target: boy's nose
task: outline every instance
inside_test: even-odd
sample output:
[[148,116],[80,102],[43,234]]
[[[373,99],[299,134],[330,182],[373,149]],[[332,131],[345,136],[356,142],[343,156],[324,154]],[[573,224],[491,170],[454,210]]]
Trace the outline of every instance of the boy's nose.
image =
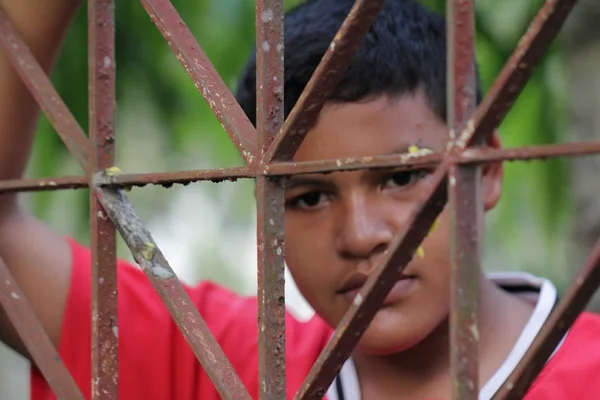
[[385,251],[388,247],[394,235],[393,227],[384,209],[375,204],[371,204],[365,199],[357,198],[346,205],[344,215],[340,216],[340,222],[338,225],[336,247],[338,252],[343,258],[350,259],[369,259]]

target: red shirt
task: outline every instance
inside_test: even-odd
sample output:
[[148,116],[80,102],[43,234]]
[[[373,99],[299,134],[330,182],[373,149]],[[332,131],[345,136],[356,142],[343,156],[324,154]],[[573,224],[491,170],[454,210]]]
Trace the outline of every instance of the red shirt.
[[[220,397],[142,271],[123,261],[119,261],[118,289],[119,293],[119,398],[125,400],[216,400]],[[257,303],[255,298],[243,297],[211,283],[202,283],[192,288],[186,287],[187,292],[253,398],[258,398]],[[534,384],[526,400],[598,400],[600,393],[600,317],[589,314],[582,314]],[[86,398],[90,399],[91,365],[91,316],[90,251],[72,241],[73,270],[59,347],[60,356]],[[316,317],[305,323],[298,321],[288,314],[286,321],[287,393],[292,399],[333,331],[323,321]],[[55,400],[54,395],[37,371],[32,370],[32,400]]]

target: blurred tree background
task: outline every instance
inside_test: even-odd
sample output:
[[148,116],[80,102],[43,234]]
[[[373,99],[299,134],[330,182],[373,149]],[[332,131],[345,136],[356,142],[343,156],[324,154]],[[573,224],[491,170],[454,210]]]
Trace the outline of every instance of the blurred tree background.
[[[117,20],[116,45],[117,73],[117,165],[125,172],[167,171],[241,165],[242,161],[214,116],[139,2],[118,0],[116,7]],[[255,268],[256,263],[253,182],[245,180],[234,183],[201,183],[170,188],[150,187],[133,189],[129,196],[179,276],[187,283],[210,278],[245,295],[253,293],[256,285]],[[583,261],[572,262],[571,240],[574,210],[572,173],[569,161],[556,160],[506,164],[504,191],[500,205],[488,215],[484,263],[488,270],[526,270],[549,277],[563,290]],[[506,147],[555,143],[572,140],[569,115],[574,113],[567,101],[571,96],[565,52],[573,50],[556,41],[499,130]],[[246,0],[172,0],[175,6],[226,83],[235,91],[237,76],[253,45],[255,2]],[[489,88],[543,1],[539,0],[476,0],[477,55],[485,91]],[[87,127],[87,11],[83,6],[67,38],[63,52],[53,75],[53,82],[81,125]],[[24,199],[32,211],[60,232],[74,236],[83,243],[89,243],[88,191],[81,190],[25,195]],[[78,167],[46,119],[42,116],[28,175],[45,177],[80,173]],[[15,365],[17,359],[5,351],[0,353],[0,398],[25,399],[26,377]],[[306,306],[291,285],[292,304],[306,312]],[[441,0],[422,1],[443,13],[445,1]],[[119,256],[132,259],[123,243],[119,241]],[[286,1],[287,9],[302,1]],[[598,220],[599,211],[586,219]]]

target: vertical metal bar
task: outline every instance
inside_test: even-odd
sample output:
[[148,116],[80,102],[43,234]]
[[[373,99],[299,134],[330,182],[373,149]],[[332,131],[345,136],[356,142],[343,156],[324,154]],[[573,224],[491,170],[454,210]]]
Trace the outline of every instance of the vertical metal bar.
[[[107,216],[94,191],[90,190],[90,211],[92,252],[92,399],[99,400],[118,399],[118,364],[117,360],[118,338],[117,307],[116,236],[116,231],[112,222]],[[89,67],[90,137],[92,145],[92,170],[101,171],[114,165],[115,118],[115,63],[114,40],[114,0],[88,0],[89,51]]]
[[[449,191],[451,238],[451,248],[450,252],[451,272],[450,354],[452,377],[452,398],[459,400],[478,399],[479,376],[478,369],[478,322],[477,324],[480,262],[480,242],[479,229],[481,225],[480,169],[479,165],[463,165],[451,164],[449,171],[448,185]],[[466,127],[476,108],[476,84],[474,42],[474,7],[473,0],[447,0],[447,44],[448,48],[447,73],[448,86],[447,91],[448,123],[450,134],[451,146],[455,145],[455,132],[462,132]]]
[[[259,176],[257,180],[257,229],[258,263],[258,319],[259,375],[260,399],[286,399],[285,332],[284,261],[284,191],[282,178]],[[284,92],[284,79],[283,0],[257,0],[256,5],[257,97],[257,130],[259,137],[256,160],[261,160],[283,124],[284,114],[283,96]]]
[[83,396],[66,368],[53,345],[24,295],[2,259],[0,257],[0,307],[4,309],[9,319],[28,350],[37,367],[45,378],[57,399],[74,400],[83,400]]

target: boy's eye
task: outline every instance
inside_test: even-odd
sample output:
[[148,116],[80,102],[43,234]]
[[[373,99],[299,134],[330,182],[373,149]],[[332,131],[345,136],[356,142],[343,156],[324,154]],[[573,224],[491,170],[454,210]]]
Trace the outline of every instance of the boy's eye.
[[306,209],[315,208],[321,205],[327,200],[325,193],[316,191],[312,191],[296,197],[292,199],[289,203],[290,206],[298,208],[302,208]]
[[388,178],[386,178],[384,186],[393,188],[396,187],[405,187],[409,186],[414,183],[418,180],[424,178],[427,174],[427,172],[423,170],[415,170],[411,171],[402,171],[391,174]]

